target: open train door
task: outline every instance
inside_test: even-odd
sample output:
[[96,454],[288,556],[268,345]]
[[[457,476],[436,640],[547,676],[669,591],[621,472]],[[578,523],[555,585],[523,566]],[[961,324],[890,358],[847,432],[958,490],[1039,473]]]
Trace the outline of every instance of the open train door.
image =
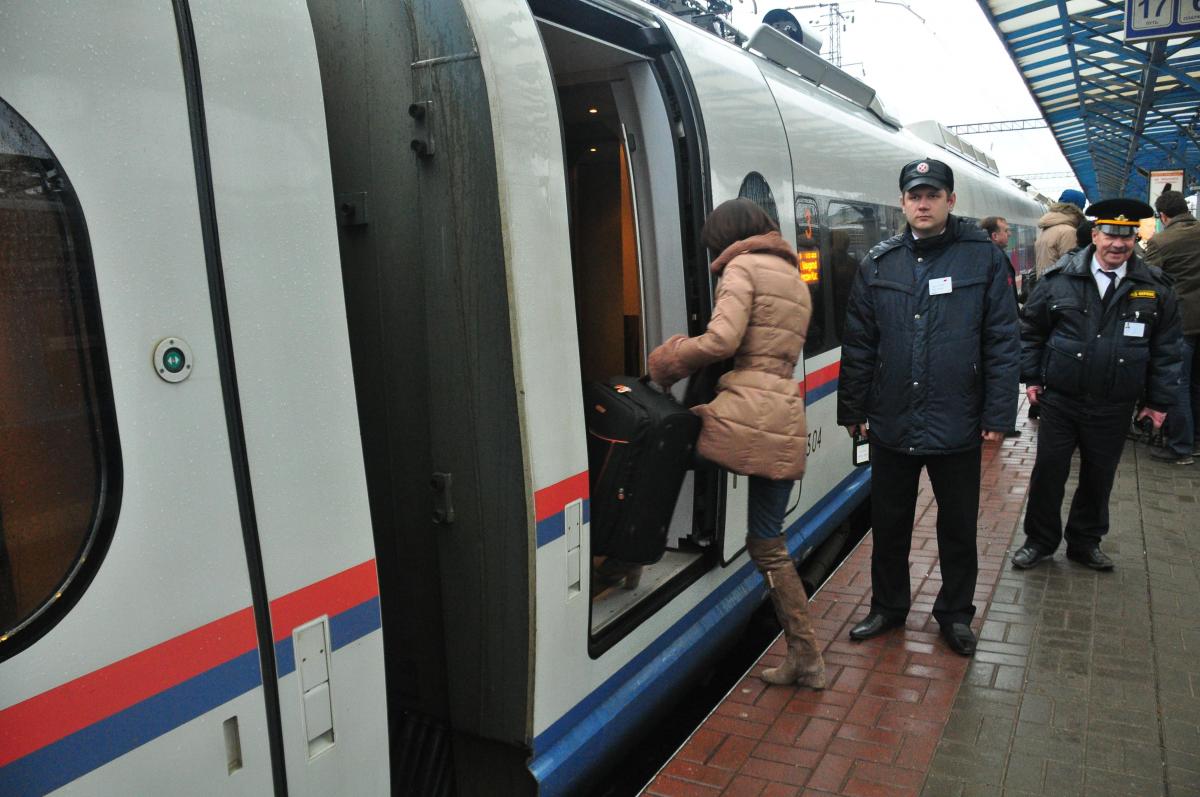
[[359,422],[380,582],[393,790],[402,794],[520,793],[505,777],[530,779],[525,770],[529,593],[524,472],[516,411],[505,270],[489,105],[477,48],[462,3],[445,0],[370,0],[349,4],[335,0],[308,0],[320,63]]

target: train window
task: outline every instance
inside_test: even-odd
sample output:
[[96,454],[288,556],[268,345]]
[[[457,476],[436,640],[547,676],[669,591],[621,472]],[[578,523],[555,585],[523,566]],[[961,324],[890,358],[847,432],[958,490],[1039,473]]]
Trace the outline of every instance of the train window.
[[845,313],[850,291],[858,265],[872,247],[881,240],[877,210],[875,206],[856,203],[830,201],[826,216],[826,225],[829,232],[829,271],[833,288],[834,310],[834,323],[839,341],[843,334]]
[[769,185],[763,176],[757,172],[750,172],[744,179],[739,190],[739,198],[747,198],[761,206],[778,226],[779,222],[778,209]]
[[66,612],[91,577],[106,545],[119,482],[112,406],[89,243],[82,213],[68,178],[43,139],[10,105],[0,98],[0,659],[22,650]]
[[826,307],[829,290],[827,275],[828,271],[826,262],[828,247],[822,247],[824,232],[821,228],[819,211],[816,199],[796,194],[795,201],[796,239],[800,273],[802,278],[809,287],[812,309],[805,346],[805,355],[809,357],[828,349],[826,329]]

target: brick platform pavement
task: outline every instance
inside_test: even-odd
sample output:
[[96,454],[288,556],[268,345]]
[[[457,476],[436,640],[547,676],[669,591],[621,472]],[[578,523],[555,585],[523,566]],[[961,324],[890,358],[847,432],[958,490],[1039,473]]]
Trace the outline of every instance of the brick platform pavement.
[[753,674],[782,660],[784,649],[780,638],[643,792],[654,797],[737,795],[768,797],[886,796],[979,797],[986,795],[1200,795],[1200,517],[1194,518],[1200,467],[1178,468],[1151,461],[1144,446],[1128,444],[1114,492],[1113,529],[1104,547],[1118,561],[1115,573],[1098,574],[1057,557],[1029,573],[1010,570],[1007,553],[1021,543],[1020,524],[1035,444],[1035,430],[1025,425],[1022,437],[984,446],[979,538],[980,572],[976,596],[979,651],[969,660],[947,649],[929,612],[940,585],[931,488],[923,479],[912,553],[913,606],[905,629],[862,643],[850,643],[846,633],[869,606],[870,536],[812,599],[811,610],[824,650],[831,688],[820,693],[764,684]]

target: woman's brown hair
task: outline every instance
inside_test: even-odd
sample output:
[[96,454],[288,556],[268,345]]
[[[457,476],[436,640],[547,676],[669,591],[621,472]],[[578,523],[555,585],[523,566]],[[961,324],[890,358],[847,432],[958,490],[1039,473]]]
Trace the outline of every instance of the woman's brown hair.
[[705,222],[701,232],[701,241],[714,255],[718,255],[735,242],[771,232],[779,232],[779,226],[759,205],[747,198],[737,198],[723,203],[713,210]]

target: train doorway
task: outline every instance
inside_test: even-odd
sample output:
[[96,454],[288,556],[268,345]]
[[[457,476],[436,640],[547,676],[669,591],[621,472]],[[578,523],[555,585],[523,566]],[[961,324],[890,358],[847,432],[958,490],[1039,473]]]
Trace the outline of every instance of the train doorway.
[[[557,86],[568,194],[573,280],[581,375],[584,381],[601,381],[616,375],[643,377],[649,351],[671,335],[694,333],[696,285],[685,229],[697,232],[687,221],[686,187],[693,179],[681,157],[683,129],[675,117],[652,57],[541,18],[538,24]],[[593,577],[590,635],[593,650],[602,650],[651,613],[716,560],[711,555],[715,534],[705,509],[712,496],[687,475],[670,526],[667,549],[661,561],[644,567],[639,580],[598,588]],[[673,391],[682,400],[687,386],[684,382]],[[594,569],[604,560],[594,557]]]

